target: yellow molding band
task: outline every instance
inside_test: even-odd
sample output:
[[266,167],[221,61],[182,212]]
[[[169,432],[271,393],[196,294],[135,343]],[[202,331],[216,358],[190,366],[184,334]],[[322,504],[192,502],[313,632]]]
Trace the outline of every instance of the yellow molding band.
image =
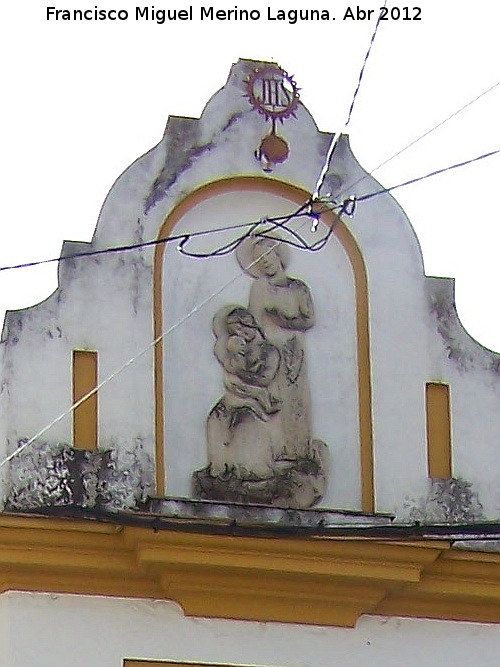
[[428,471],[429,478],[451,479],[452,473],[451,430],[449,385],[442,383],[428,382],[426,386],[427,445]]
[[2,518],[0,525],[0,592],[15,590],[169,600],[177,602],[187,615],[238,619],[252,621],[269,621],[353,627],[363,613],[500,623],[500,554],[454,551],[446,541],[397,543],[366,540],[308,539],[236,537],[167,531],[156,532],[142,527],[118,527],[95,522],[12,516]]
[[[356,318],[358,382],[359,445],[361,476],[361,510],[370,513],[375,512],[373,465],[372,409],[368,290],[366,268],[357,243],[343,222],[333,212],[329,211],[319,216],[326,225],[335,227],[334,233],[346,253],[352,267],[356,302]],[[213,182],[198,188],[179,203],[166,218],[159,231],[158,239],[168,238],[175,226],[189,210],[201,202],[220,194],[238,191],[253,192],[258,191],[277,195],[299,205],[310,199],[311,193],[290,184],[262,177],[237,177]],[[154,349],[155,373],[155,431],[156,453],[156,494],[164,497],[166,472],[165,460],[163,374],[163,340],[159,340]],[[163,333],[163,300],[162,291],[165,244],[158,244],[155,249],[153,287],[153,312],[154,340]]]

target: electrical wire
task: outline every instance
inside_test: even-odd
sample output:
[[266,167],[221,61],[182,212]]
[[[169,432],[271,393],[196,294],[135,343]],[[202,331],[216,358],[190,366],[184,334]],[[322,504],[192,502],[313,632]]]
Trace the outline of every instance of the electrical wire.
[[[280,241],[289,246],[314,252],[324,247],[331,234],[330,228],[323,239],[310,244],[296,231],[287,226],[288,222],[301,217],[317,219],[318,215],[315,211],[309,211],[311,200],[309,199],[292,213],[281,216],[260,218],[260,220],[217,228],[184,233],[154,240],[106,248],[98,250],[85,251],[47,259],[10,265],[0,266],[0,272],[11,270],[34,267],[39,265],[97,256],[124,252],[171,243],[178,243],[177,250],[182,254],[189,257],[204,258],[223,256],[231,253],[250,235],[268,238],[270,231],[282,231],[295,238],[296,242],[285,238]],[[240,229],[245,229],[246,231],[228,243],[208,252],[193,252],[186,249],[187,243],[193,239],[203,236]],[[344,205],[340,204],[334,207],[330,206],[324,210],[342,210]],[[266,232],[258,232],[259,226],[267,226]]]
[[3,459],[0,463],[0,469],[14,458],[20,454],[45,434],[54,426],[68,416],[77,408],[88,399],[94,395],[106,385],[139,359],[162,340],[169,335],[231,285],[264,257],[271,252],[282,243],[282,239],[276,239],[276,237],[270,237],[275,243],[267,249],[228,281],[223,285],[203,300],[170,327],[159,335],[138,353],[129,359],[68,408],[58,415],[48,424]]
[[[280,216],[273,218],[266,218],[255,222],[186,234],[110,249],[80,253],[59,258],[28,263],[14,267],[0,267],[0,271],[9,268],[19,268],[66,259],[128,250],[170,242],[179,241],[178,250],[185,255],[199,257],[223,255],[234,251],[236,247],[252,234],[262,238],[269,238],[275,241],[274,245],[270,247],[221,287],[206,298],[168,329],[162,333],[138,353],[128,360],[68,408],[58,415],[48,424],[3,459],[0,463],[1,468],[25,450],[112,380],[120,374],[176,329],[238,279],[249,269],[281,243],[287,243],[298,247],[318,250],[322,248],[333,232],[333,225],[328,231],[326,237],[310,245],[295,231],[285,226],[286,222],[301,216],[317,218],[317,213],[312,213],[309,200],[295,211],[286,216]],[[191,253],[183,248],[191,238],[222,231],[226,231],[247,226],[248,230],[237,239],[209,254],[205,253]],[[285,239],[278,239],[268,234],[278,228],[283,229],[294,236],[299,243],[295,243]],[[271,223],[271,228],[262,233],[256,231],[259,225]]]
[[346,127],[350,122],[351,118],[354,108],[357,96],[359,92],[361,84],[364,74],[368,60],[370,56],[373,45],[380,25],[383,13],[382,10],[386,8],[387,4],[387,0],[385,0],[384,4],[382,8],[380,8],[379,13],[373,33],[371,37],[367,51],[360,72],[357,84],[350,107],[347,119],[345,125]]
[[[176,248],[180,253],[186,256],[196,258],[205,258],[222,256],[230,254],[249,236],[255,236],[267,238],[270,232],[274,232],[278,230],[284,231],[296,239],[296,243],[290,241],[286,239],[281,239],[282,243],[291,244],[302,249],[309,249],[309,246],[303,237],[296,231],[287,226],[287,223],[295,219],[305,216],[310,217],[308,212],[309,202],[307,202],[286,216],[279,216],[272,218],[265,217],[256,222],[248,223],[248,229],[237,238],[222,246],[213,251],[207,252],[194,252],[185,249],[186,244],[191,240],[188,234]],[[259,232],[258,228],[264,225],[266,226],[266,232]]]
[[[198,304],[183,317],[175,323],[98,384],[0,462],[0,469],[46,433],[53,427],[135,362],[242,276],[244,272],[250,268],[275,247],[282,243],[298,248],[315,252],[325,246],[334,230],[332,225],[324,236],[313,244],[308,244],[299,233],[286,226],[291,220],[304,216],[318,219],[319,213],[312,210],[312,204],[318,201],[320,191],[329,168],[334,151],[340,137],[349,124],[367,64],[380,23],[380,13],[360,71],[346,121],[341,131],[336,133],[333,137],[311,198],[291,214],[252,222],[172,236],[156,240],[73,254],[61,257],[0,267],[0,271],[24,268],[66,260],[129,251],[158,245],[164,243],[178,242],[177,251],[186,256],[200,258],[222,256],[232,253],[249,236],[277,239],[269,234],[279,229],[291,235],[295,240],[281,239],[221,287]],[[352,212],[356,203],[370,200],[378,196],[500,153],[500,149],[476,157],[429,173],[390,187],[357,197],[351,196],[340,204],[325,202],[325,210],[338,210],[341,214],[348,211],[348,206],[352,203]],[[238,229],[246,229],[239,237],[209,253],[197,253],[187,250],[186,246],[191,239],[198,237]],[[455,112],[380,164],[368,174],[351,186],[353,187],[386,164],[397,157],[500,85],[499,81]],[[264,232],[259,232],[258,228],[264,224],[268,226]]]
[[387,188],[383,188],[377,191],[360,196],[355,198],[356,202],[360,202],[367,201],[383,194],[391,192],[399,188],[407,186],[447,172],[473,163],[482,160],[500,153],[500,149],[497,149],[462,162],[454,164],[444,168],[439,169],[418,177],[409,180]]
[[[32,267],[40,265],[108,254],[125,252],[154,246],[172,242],[183,242],[187,237],[191,238],[195,238],[233,230],[244,229],[259,224],[260,221],[230,225],[222,227],[180,234],[153,240],[95,250],[79,252],[57,257],[41,260],[28,262],[12,265],[0,266],[0,272],[3,271]],[[269,221],[277,221],[281,218],[270,218]]]
[[347,192],[371,176],[377,171],[388,164],[393,160],[400,156],[406,151],[412,147],[467,109],[499,86],[500,86],[500,81],[497,82],[458,109],[409,143],[401,149],[384,160],[366,174],[347,187],[343,188],[337,196],[341,199],[341,195]]
[[[231,252],[253,232],[255,236],[276,240],[275,244],[269,248],[221,287],[206,298],[134,356],[127,361],[59,415],[0,462],[0,469],[21,453],[82,404],[141,357],[242,276],[244,272],[253,266],[276,247],[282,243],[311,250],[317,250],[324,247],[334,230],[334,226],[330,227],[326,235],[314,244],[303,243],[297,244],[287,239],[277,239],[270,235],[269,230],[260,233],[255,231],[259,225],[272,223],[271,231],[277,228],[285,229],[299,238],[298,232],[284,226],[283,221],[287,222],[302,215],[317,217],[321,212],[310,212],[311,199],[290,215],[260,220],[256,222],[181,235],[158,240],[86,253],[78,253],[58,260],[83,256],[129,250],[175,240],[180,241],[180,250],[187,254],[182,247],[192,236],[199,236],[207,233],[245,227],[250,228],[241,237],[219,249],[220,254],[226,254],[230,245]],[[470,159],[429,173],[391,187],[382,189],[357,198],[351,197],[342,203],[332,206],[325,202],[325,210],[337,210],[349,213],[349,204],[368,200],[391,191],[469,164],[500,153],[500,149]],[[37,263],[29,263],[15,268],[33,265]],[[44,260],[41,264],[56,260]],[[1,271],[10,267],[0,267]]]
[[[197,253],[189,252],[185,247],[190,239],[198,237],[232,230],[245,229],[255,230],[261,221],[254,221],[248,223],[226,226],[209,230],[203,230],[134,244],[130,244],[97,250],[87,251],[37,261],[33,261],[12,265],[0,266],[0,272],[11,270],[31,267],[68,260],[131,251],[171,242],[179,242],[178,250],[187,257],[211,257],[230,253],[237,247],[238,239],[211,253]],[[378,170],[402,154],[410,148],[494,90],[500,85],[500,80],[491,86],[447,117],[376,166],[370,172],[342,190],[340,194],[349,190],[365,180]],[[334,145],[332,140],[329,151],[313,194],[308,203],[310,207],[311,201],[318,198],[317,189],[322,185],[331,161],[331,155]],[[373,44],[376,32],[374,31],[363,65],[344,129],[349,122],[371,48]],[[310,246],[301,239],[298,245],[293,246],[308,250],[322,249],[328,240],[330,233],[325,240],[321,240]],[[364,196],[365,200],[423,179],[419,178]],[[265,222],[270,224],[288,221],[294,217],[293,213],[288,216],[266,218]],[[304,208],[304,204],[295,212],[296,216]],[[335,142],[335,137],[340,138],[340,132],[333,136]],[[440,170],[432,173],[443,173]],[[358,197],[356,201],[363,201]],[[457,167],[453,165],[450,169]]]
[[[130,244],[104,249],[71,254],[63,257],[53,258],[0,267],[0,272],[9,270],[32,267],[67,260],[113,253],[124,252],[171,242],[179,242],[178,249],[184,256],[202,258],[226,255],[234,251],[245,238],[254,232],[257,227],[262,221],[253,222],[185,234],[134,244]],[[316,217],[312,210],[312,203],[318,200],[320,190],[329,167],[336,143],[349,124],[367,64],[381,20],[382,12],[380,12],[362,65],[347,117],[342,130],[334,135],[318,178],[314,192],[311,198],[294,213],[288,216],[272,218],[266,218],[265,222],[284,229],[283,225],[277,224],[282,221],[286,222],[308,211],[309,216]],[[247,232],[237,239],[210,253],[195,253],[187,251],[184,246],[194,237],[240,228],[249,228]],[[311,245],[307,244],[304,239],[288,228],[284,231],[296,236],[298,243],[288,242],[291,246],[313,251],[320,250],[326,243],[331,235]],[[384,8],[387,4],[387,0],[384,1]],[[283,242],[288,243],[284,238]]]
[[[326,158],[319,175],[312,197],[313,201],[317,200],[330,166],[333,154],[338,141],[348,126],[349,125],[366,67],[379,27],[381,21],[382,13],[381,8],[373,33],[372,33],[368,48],[359,74],[357,83],[346,120],[341,130],[334,134],[327,153]],[[387,0],[385,0],[383,8],[387,6]]]
[[[500,148],[481,155],[417,177],[396,185],[385,188],[357,197],[353,195],[345,199],[340,203],[323,198],[313,202],[312,197],[290,214],[283,216],[271,217],[236,225],[232,225],[209,230],[201,230],[138,243],[70,254],[54,258],[12,265],[0,266],[0,272],[4,271],[31,267],[39,265],[75,259],[130,251],[173,242],[177,242],[179,252],[188,257],[205,258],[221,256],[231,253],[251,234],[265,238],[269,238],[269,229],[263,233],[258,231],[259,226],[268,225],[271,230],[280,230],[296,238],[297,242],[284,238],[280,242],[293,247],[314,252],[324,248],[334,230],[330,227],[323,237],[311,244],[307,243],[297,232],[288,227],[287,223],[294,219],[305,217],[316,219],[323,213],[329,211],[345,214],[352,218],[354,203],[367,201],[373,198],[392,191],[470,164],[500,153]],[[209,252],[200,253],[192,252],[186,249],[187,243],[192,239],[203,236],[244,228],[245,232],[229,243]],[[317,203],[324,203],[324,208],[318,208]],[[311,203],[316,203],[315,209],[311,210]]]
[[[209,253],[196,255],[186,251],[184,247],[188,241],[196,238],[229,231],[243,229],[250,230],[234,241],[242,240],[257,229],[259,225],[268,224],[299,237],[298,233],[285,226],[287,222],[301,216],[315,217],[315,214],[307,211],[309,204],[309,200],[288,215],[265,218],[255,221],[216,228],[184,233],[163,238],[101,249],[74,253],[62,256],[10,265],[0,266],[0,272],[5,271],[32,267],[47,264],[102,255],[126,252],[158,245],[178,242],[180,253],[189,256],[209,257],[228,254],[225,250],[230,244],[225,245]],[[302,246],[307,250],[308,243],[300,237]]]
[[[327,157],[318,181],[319,185],[310,199],[289,215],[263,219],[253,222],[173,236],[167,238],[69,255],[61,257],[9,266],[0,267],[0,271],[27,267],[70,259],[128,251],[170,242],[179,241],[178,250],[184,255],[194,257],[210,257],[224,255],[234,251],[245,239],[252,235],[277,240],[269,234],[279,228],[294,236],[298,242],[282,239],[278,240],[275,245],[283,243],[306,250],[316,251],[324,247],[333,232],[332,225],[324,237],[312,244],[308,244],[297,232],[285,226],[287,222],[304,215],[317,218],[320,213],[312,211],[312,203],[317,200],[320,187],[328,170],[335,145],[335,138],[332,149]],[[0,462],[0,468],[13,459],[108,383],[202,308],[244,274],[244,269],[209,296],[144,348],[72,405]],[[350,203],[367,201],[375,197],[446,172],[472,163],[500,153],[500,148],[468,160],[443,168],[390,187],[357,197],[351,197],[341,203],[329,207],[325,201],[326,210],[338,210],[345,213]],[[186,250],[185,246],[192,238],[246,227],[245,232],[238,238],[210,253],[194,253]],[[383,163],[384,164],[400,154],[492,90],[500,83],[493,86]],[[379,20],[377,22],[363,65],[348,116],[346,126],[350,120],[365,68],[378,28]],[[248,265],[245,270],[249,269],[274,247],[274,245]],[[258,227],[264,224],[272,226],[264,232],[257,232]]]
[[[126,252],[172,242],[179,242],[182,254],[193,257],[214,256],[214,253],[201,254],[189,253],[185,248],[187,241],[191,238],[227,231],[256,227],[261,221],[226,226],[209,230],[204,230],[134,244],[130,244],[97,250],[87,251],[42,260],[26,262],[12,265],[0,266],[0,272],[17,269],[26,268],[63,261],[116,253]],[[365,175],[341,191],[340,195],[348,191],[371,176],[378,170],[402,154],[410,148],[494,90],[500,85],[500,80],[447,117],[376,166]],[[320,174],[315,190],[308,204],[314,199],[318,197],[317,190],[322,184],[328,170],[332,155],[328,154]],[[349,113],[348,120],[352,114],[354,104],[362,79],[361,72]],[[378,191],[366,197],[370,198],[403,186],[403,183],[396,186]],[[362,73],[364,70],[375,35],[375,30],[361,71]],[[280,218],[266,218],[265,222],[270,223],[277,222]],[[310,249],[307,245],[302,244],[303,249]],[[334,137],[340,138],[341,133],[337,133]],[[283,218],[291,219],[292,216],[283,216]],[[328,209],[335,211],[335,207]],[[408,184],[416,181],[412,180]],[[227,252],[232,252],[233,248]],[[435,173],[443,173],[439,171]]]
[[[334,231],[335,224],[329,226],[325,234],[313,243],[308,243],[297,231],[287,226],[287,222],[304,217],[312,219],[315,226],[319,218],[319,214],[315,212],[309,212],[312,200],[308,200],[302,207],[295,212],[279,220],[275,218],[263,218],[259,221],[251,224],[251,228],[246,232],[227,244],[213,251],[207,252],[197,252],[186,250],[185,245],[191,239],[187,238],[181,242],[177,248],[180,253],[190,258],[206,258],[223,256],[232,253],[249,236],[277,240],[273,233],[280,231],[287,233],[295,240],[288,238],[280,238],[280,244],[312,252],[318,252],[326,245]],[[320,212],[332,211],[337,208],[342,214],[345,208],[344,204],[333,207],[325,203],[325,208]],[[266,225],[265,231],[258,231],[259,225]]]
[[[178,250],[185,256],[201,258],[226,255],[234,251],[241,242],[254,231],[261,221],[249,223],[211,230],[176,236],[136,244],[132,244],[106,249],[77,253],[68,256],[13,265],[0,267],[0,271],[31,267],[56,262],[63,260],[94,256],[109,253],[124,252],[158,244],[179,241]],[[320,190],[329,167],[336,143],[349,124],[354,108],[366,67],[381,20],[382,11],[380,12],[360,71],[346,121],[341,131],[335,134],[331,142],[326,158],[319,175],[313,195],[306,204],[309,210],[309,214],[312,214],[312,203],[318,200]],[[210,253],[195,253],[187,251],[185,247],[191,238],[201,235],[234,229],[248,226],[248,231],[239,238]],[[298,244],[287,242],[294,247],[300,247],[307,250],[316,251],[323,248],[331,234],[327,234],[327,238],[310,245],[290,229],[285,230],[296,236]],[[301,206],[296,213],[285,217],[286,222],[306,211],[305,206]],[[278,223],[281,218],[267,218],[266,223]],[[276,224],[276,228],[283,228],[283,226]],[[384,7],[388,4],[385,0]]]

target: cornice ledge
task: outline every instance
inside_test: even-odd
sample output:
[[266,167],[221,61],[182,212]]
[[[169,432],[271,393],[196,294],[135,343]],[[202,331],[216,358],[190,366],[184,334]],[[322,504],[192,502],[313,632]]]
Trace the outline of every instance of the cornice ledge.
[[263,537],[216,535],[170,530],[153,531],[150,527],[121,527],[108,523],[22,516],[0,516],[0,591],[15,590],[163,599],[177,602],[187,615],[247,620],[285,622],[352,627],[362,614],[375,614],[500,623],[500,555],[455,551],[446,540],[400,542],[366,539],[355,540],[297,537]]

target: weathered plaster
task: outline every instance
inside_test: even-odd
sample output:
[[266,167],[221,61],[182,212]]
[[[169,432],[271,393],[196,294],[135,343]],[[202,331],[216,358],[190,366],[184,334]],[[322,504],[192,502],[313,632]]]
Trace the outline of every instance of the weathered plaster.
[[162,169],[152,185],[151,191],[147,196],[145,202],[145,214],[166,194],[182,173],[190,167],[194,159],[205,150],[210,150],[213,146],[212,142],[205,143],[202,147],[198,143],[200,139],[200,128],[197,119],[170,116],[165,133],[165,157]]
[[473,489],[471,483],[462,479],[453,478],[451,479],[428,479],[428,493],[417,500],[407,499],[406,504],[407,520],[411,522],[438,524],[442,523],[451,524],[449,523],[467,524],[484,519],[483,508],[477,494]]
[[124,509],[135,508],[138,504],[143,503],[154,493],[154,468],[152,458],[144,449],[142,443],[138,440],[132,448],[126,449],[122,447],[109,450],[105,455],[107,464],[99,470],[99,497],[96,503],[107,509]]
[[446,349],[448,358],[455,363],[458,369],[465,372],[479,369],[490,371],[496,375],[500,375],[500,354],[487,349],[475,340],[464,328],[459,318],[455,301],[454,279],[445,278],[427,278],[428,293],[430,305],[430,310],[436,321],[437,331],[441,338]]
[[459,549],[469,551],[479,551],[489,553],[500,553],[500,540],[496,539],[477,539],[475,540],[471,540],[455,541],[453,547]]
[[9,511],[28,511],[43,507],[72,506],[87,508],[122,509],[133,509],[145,501],[152,489],[153,475],[153,467],[151,459],[144,451],[140,442],[135,443],[130,449],[112,450],[97,452],[73,449],[67,445],[36,442],[18,456],[13,459],[10,468],[10,491],[5,503],[5,509]]
[[[500,511],[500,471],[497,464],[500,427],[500,356],[480,346],[464,331],[455,309],[452,280],[425,277],[420,247],[408,219],[392,196],[386,194],[358,205],[355,216],[345,222],[359,247],[368,274],[368,294],[376,509],[408,518],[408,497],[415,512],[452,521],[498,518]],[[7,314],[0,346],[0,456],[5,456],[71,406],[71,359],[74,348],[98,351],[100,381],[150,345],[153,338],[153,248],[65,261],[59,264],[59,288],[41,304]],[[123,172],[106,196],[92,243],[65,242],[62,256],[156,239],[164,220],[186,196],[208,183],[238,176],[258,176],[293,184],[310,193],[314,188],[332,135],[320,132],[304,104],[279,130],[291,149],[287,159],[266,176],[253,153],[269,130],[269,123],[252,111],[242,93],[242,82],[259,63],[243,60],[233,66],[225,86],[210,99],[199,119],[170,118],[162,141]],[[43,439],[11,466],[12,488],[4,477],[1,495],[16,507],[65,502],[104,503],[111,507],[131,507],[147,494],[155,445],[154,355],[150,349],[99,392],[99,452],[84,460],[90,467],[79,488],[70,471],[79,459],[71,450],[72,425],[70,415],[58,422]],[[360,509],[358,426],[354,400],[357,379],[352,271],[334,238],[320,254],[294,251],[293,273],[311,284],[319,321],[307,338],[314,434],[329,445],[331,459],[330,480],[323,505]],[[210,322],[217,307],[247,298],[249,280],[246,276],[169,336],[165,352],[167,494],[190,497],[192,471],[207,466],[204,427],[206,416],[222,392],[217,366],[213,359]],[[189,261],[170,246],[165,253],[165,279],[163,289],[166,328],[172,326],[235,275],[234,257]],[[450,385],[452,437],[453,480],[428,487],[426,447],[425,382],[444,382]],[[180,220],[174,232],[205,229],[258,219],[264,214],[290,212],[290,203],[277,197],[233,192],[232,196],[198,204],[197,212]],[[337,144],[323,190],[340,199],[351,194],[359,196],[378,190],[381,186],[361,168],[344,135]],[[217,246],[217,240],[208,236],[195,247],[203,251]],[[304,223],[304,233],[312,243],[316,238]],[[106,484],[106,500],[98,487]]]
[[147,509],[155,514],[171,518],[191,520],[196,519],[236,521],[239,525],[251,525],[268,526],[275,525],[292,529],[305,528],[313,528],[318,529],[336,526],[356,525],[387,526],[391,524],[393,517],[388,515],[371,515],[355,512],[321,509],[309,509],[305,510],[284,508],[253,504],[242,504],[230,502],[204,501],[195,501],[172,498],[161,499],[151,498],[147,505]]

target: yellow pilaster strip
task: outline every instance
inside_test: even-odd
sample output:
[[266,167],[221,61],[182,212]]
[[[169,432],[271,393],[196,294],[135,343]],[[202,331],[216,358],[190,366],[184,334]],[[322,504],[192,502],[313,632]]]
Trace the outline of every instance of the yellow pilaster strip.
[[[98,450],[98,400],[96,392],[73,411],[73,446],[78,449]],[[97,369],[98,365],[97,352],[89,351],[74,350],[72,370],[73,378],[73,402],[77,401],[97,386]]]
[[428,477],[447,479],[452,478],[451,435],[449,385],[431,382],[426,384],[427,443],[428,467]]

